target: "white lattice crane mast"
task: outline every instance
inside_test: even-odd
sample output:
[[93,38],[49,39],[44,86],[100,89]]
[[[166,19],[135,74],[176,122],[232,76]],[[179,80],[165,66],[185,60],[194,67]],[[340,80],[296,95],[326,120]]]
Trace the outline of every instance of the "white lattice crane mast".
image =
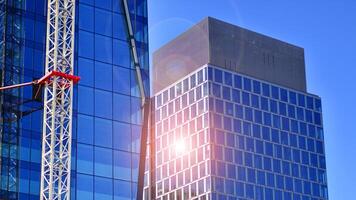
[[70,194],[71,147],[72,133],[72,108],[73,84],[79,80],[77,76],[73,76],[74,45],[75,9],[75,0],[48,0],[47,23],[46,56],[45,74],[47,74],[47,80],[45,80],[44,97],[43,129],[42,144],[41,182],[40,195],[40,200],[70,200]]

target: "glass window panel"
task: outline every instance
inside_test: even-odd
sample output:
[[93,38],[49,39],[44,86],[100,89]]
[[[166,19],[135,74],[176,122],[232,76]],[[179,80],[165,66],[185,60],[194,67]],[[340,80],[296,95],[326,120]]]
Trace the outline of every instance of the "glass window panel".
[[130,97],[125,95],[114,94],[113,112],[113,116],[115,120],[126,122],[130,122]]
[[298,97],[298,105],[302,107],[305,107],[305,96],[303,94],[299,94],[297,95]]
[[137,154],[133,153],[132,156],[132,177],[133,181],[137,182],[138,178],[138,174],[139,160],[139,154]]
[[234,112],[233,105],[232,103],[225,102],[225,113],[228,115],[233,116]]
[[250,184],[246,184],[245,187],[246,185],[246,196],[251,199],[254,199],[254,186]]
[[110,147],[111,149],[112,145],[112,121],[99,118],[95,118],[95,144],[99,146]]
[[[127,32],[125,22],[126,24],[124,16],[120,14],[115,14],[114,12],[113,17],[113,37],[116,38],[123,40],[127,40]],[[116,1],[114,2],[118,2],[120,1]],[[122,5],[118,6],[121,7],[121,6]]]
[[262,83],[262,94],[267,97],[271,96],[270,95],[270,86],[268,84],[264,83]]
[[100,90],[95,90],[95,112],[96,116],[104,118],[111,119],[112,117],[113,108],[112,101],[112,94],[113,93]]
[[262,112],[258,110],[254,110],[254,114],[255,122],[261,124],[262,124]]
[[307,127],[306,123],[300,122],[299,123],[299,133],[303,135],[307,136]]
[[252,109],[247,107],[244,107],[245,113],[245,120],[250,121],[252,122],[253,120],[253,116]]
[[131,169],[132,165],[131,164],[131,154],[127,152],[121,151],[114,151],[114,178],[125,180],[131,180]]
[[93,176],[91,176],[77,173],[77,199],[80,200],[93,200],[93,195],[94,185]]
[[78,112],[81,113],[92,115],[94,114],[94,92],[93,88],[78,86]]
[[308,96],[306,96],[307,106],[308,109],[312,109],[313,111],[314,107],[314,99],[312,97]]
[[110,149],[98,147],[95,147],[95,175],[106,177],[112,177],[112,150]]
[[212,86],[212,95],[216,97],[219,97],[220,99],[221,93],[221,86],[217,84],[213,83]]
[[93,117],[84,115],[78,114],[78,118],[77,135],[78,142],[81,142],[89,144],[93,144],[94,132],[94,128],[93,126],[94,122]]
[[276,113],[277,113],[278,109],[277,106],[277,102],[274,100],[270,99],[270,108],[271,112]]
[[279,99],[279,88],[274,86],[271,86],[272,96],[272,98],[277,99]]
[[292,104],[296,105],[297,103],[297,96],[295,92],[291,91],[289,91],[289,102]]
[[140,98],[132,97],[131,100],[131,123],[138,124],[142,124],[142,111],[141,104],[142,102]]
[[295,118],[295,107],[292,105],[288,105],[288,117],[293,118]]
[[190,88],[194,88],[196,85],[196,78],[195,74],[194,74],[190,76]]
[[124,181],[120,180],[114,180],[114,200],[131,200],[131,182]]
[[240,164],[240,166],[243,162],[243,155],[242,151],[236,150],[234,151],[235,159],[236,160],[234,160],[236,164]]
[[231,89],[228,87],[223,87],[223,99],[226,100],[231,100]]
[[264,154],[264,146],[262,141],[260,140],[255,140],[256,146],[256,153],[263,154]]
[[77,171],[81,173],[92,174],[93,174],[93,163],[94,157],[93,146],[89,145],[86,145],[78,143],[77,146]]
[[243,104],[249,106],[250,104],[250,94],[245,92],[242,92],[242,100]]
[[279,102],[279,113],[282,115],[286,116],[287,112],[287,108],[285,103]]
[[234,87],[237,88],[242,89],[242,77],[238,75],[234,75]]
[[221,83],[222,83],[222,71],[218,69],[214,68],[214,78],[216,82]]
[[125,67],[130,68],[131,57],[130,53],[130,49],[128,43],[124,41],[116,40],[114,38],[113,43],[113,64],[118,65]]
[[93,32],[94,28],[94,9],[92,6],[88,6],[84,4],[79,4],[79,28],[85,30]]
[[207,75],[208,76],[208,80],[211,80],[212,82],[213,78],[213,68],[209,67],[208,68],[206,76]]
[[272,115],[273,124],[273,128],[280,128],[281,127],[280,122],[281,117],[277,115]]
[[321,117],[320,113],[314,112],[313,111],[314,116],[314,120],[315,124],[320,125],[321,125]]
[[269,128],[265,126],[263,126],[262,129],[262,135],[264,140],[270,140],[270,128]]
[[259,108],[259,97],[257,95],[251,94],[251,101],[252,107],[257,108]]
[[279,131],[276,129],[271,129],[272,141],[276,143],[279,143]]
[[319,99],[315,99],[315,109],[320,112],[322,111],[321,104],[321,100]]
[[[112,0],[108,0],[104,1],[100,0],[95,0],[95,6],[99,7],[100,8],[111,10],[112,8]],[[91,1],[93,0],[89,0]]]
[[93,87],[94,85],[94,63],[92,60],[86,59],[79,57],[78,60],[78,74],[81,78],[80,82],[79,83],[80,85],[84,85]]
[[95,177],[95,183],[94,181],[95,187],[95,194],[94,199],[97,200],[105,200],[110,199],[112,198],[113,190],[113,180],[111,179],[99,177]]
[[237,173],[238,171],[238,180],[245,181],[246,179],[246,171],[245,167],[238,166]]
[[236,103],[240,103],[240,91],[235,89],[232,89],[232,101]]
[[232,86],[232,74],[228,72],[224,72],[224,83],[227,85]]
[[270,173],[266,173],[267,186],[268,185],[270,187],[274,187],[274,181],[275,183],[274,178],[274,174]]
[[103,35],[110,36],[112,35],[112,13],[101,9],[97,9],[96,7],[95,12],[95,32]]
[[307,122],[312,123],[313,123],[313,118],[312,111],[308,110],[305,110],[305,117]]
[[243,122],[243,132],[246,136],[247,135],[251,136],[251,123],[247,122]]
[[101,89],[106,90],[110,90],[111,92],[113,83],[112,80],[112,74],[113,72],[112,65],[107,64],[100,62],[95,62],[95,87]]
[[[104,62],[111,63],[112,62],[112,58],[113,52],[112,50],[113,42],[111,38],[99,35],[95,35],[95,56],[96,60]],[[115,43],[114,44],[115,46]]]
[[245,164],[246,166],[253,167],[252,160],[252,154],[250,153],[245,152],[244,156]]
[[259,94],[260,94],[261,90],[260,82],[255,80],[253,80],[253,92]]
[[240,182],[236,182],[236,192],[237,196],[242,197],[244,197],[245,190],[244,189],[244,184]]
[[270,126],[271,124],[271,114],[266,112],[263,112],[264,124],[265,125],[266,125]]
[[269,107],[268,100],[267,98],[261,97],[261,108],[262,110],[269,111]]
[[78,47],[79,53],[78,51],[79,56],[81,56],[89,58],[93,58],[94,56],[94,34],[84,31],[79,31],[79,42]]
[[289,119],[284,117],[282,117],[282,129],[288,131],[289,131],[290,127],[289,123]]
[[251,91],[251,79],[245,78],[244,79],[244,90]]
[[117,122],[114,122],[114,124],[113,131],[114,129],[113,138],[114,143],[113,145],[115,149],[123,150],[127,151],[131,151],[131,131],[130,124]]
[[263,169],[263,167],[262,156],[255,154],[254,157],[254,164],[255,168],[259,169]]
[[130,70],[126,68],[113,66],[113,90],[118,93],[125,94],[129,95],[130,93]]
[[141,126],[133,125],[132,126],[132,130],[131,147],[132,147],[131,151],[136,153],[140,153],[141,135],[142,128]]
[[256,175],[255,177],[255,170],[253,169],[248,168],[247,171],[247,178],[248,182],[253,183],[255,183],[256,180],[255,179]]
[[288,102],[288,93],[286,89],[280,88],[280,99],[285,102]]

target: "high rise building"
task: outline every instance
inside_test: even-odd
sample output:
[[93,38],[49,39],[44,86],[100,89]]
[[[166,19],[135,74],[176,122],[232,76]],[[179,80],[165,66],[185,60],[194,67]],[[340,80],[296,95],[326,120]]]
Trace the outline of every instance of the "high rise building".
[[240,200],[250,199],[265,200],[328,200],[321,102],[321,98],[306,91],[304,49],[212,18],[207,18],[202,21],[155,52],[153,58],[153,81],[154,101],[152,123],[153,130],[150,142],[150,157],[152,161],[147,175],[146,199],[159,199]]
[[[73,110],[73,126],[71,188],[71,199],[136,199],[138,183],[138,177],[140,161],[142,124],[140,92],[130,48],[127,24],[123,10],[122,1],[104,0],[79,0],[76,5],[75,38],[75,74],[81,77],[81,81],[74,87]],[[1,129],[1,164],[0,199],[39,199],[40,186],[42,126],[43,104],[41,99],[35,99],[33,94],[36,90],[29,87],[9,90],[1,94]],[[47,0],[0,0],[1,40],[0,54],[1,86],[10,85],[34,80],[43,76],[45,64],[45,51],[47,12]],[[128,4],[138,55],[147,96],[149,92],[148,44],[147,15],[147,0],[129,0]]]

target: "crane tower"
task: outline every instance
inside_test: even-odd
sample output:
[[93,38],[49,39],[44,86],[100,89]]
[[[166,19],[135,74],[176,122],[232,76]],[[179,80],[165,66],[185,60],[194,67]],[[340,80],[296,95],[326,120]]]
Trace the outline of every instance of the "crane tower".
[[72,108],[73,84],[79,79],[73,75],[74,46],[75,0],[48,0],[46,48],[45,76],[44,101],[42,148],[41,177],[40,196],[40,200],[59,200],[61,199],[70,200],[70,176],[71,156]]

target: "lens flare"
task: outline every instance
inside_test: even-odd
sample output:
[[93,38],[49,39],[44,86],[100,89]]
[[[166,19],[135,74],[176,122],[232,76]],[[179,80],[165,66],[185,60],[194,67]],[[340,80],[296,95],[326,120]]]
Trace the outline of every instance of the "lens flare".
[[175,142],[175,148],[176,154],[183,154],[186,150],[186,146],[184,142],[185,141],[181,139],[176,141]]

